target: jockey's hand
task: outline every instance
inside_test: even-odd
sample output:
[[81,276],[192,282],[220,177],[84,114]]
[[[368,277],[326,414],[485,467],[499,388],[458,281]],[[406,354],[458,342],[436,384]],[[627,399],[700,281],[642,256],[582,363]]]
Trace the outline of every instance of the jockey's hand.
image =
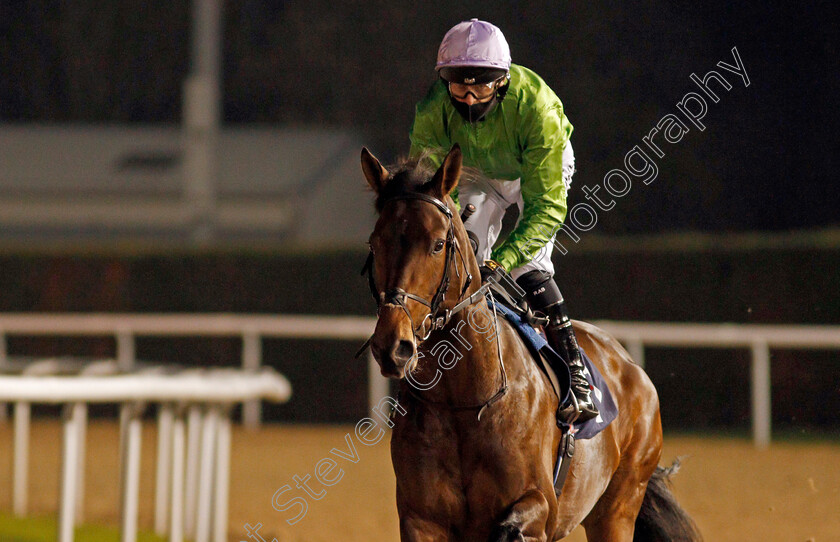
[[494,260],[484,260],[484,264],[477,267],[481,273],[481,282],[487,282],[492,277],[495,282],[503,285],[513,281],[513,280],[507,270],[498,262]]
[[484,264],[479,266],[482,284],[483,283],[487,282],[491,276],[498,283],[504,283],[504,277],[508,274],[504,267],[493,260],[485,260]]
[[498,287],[505,291],[510,297],[514,304],[518,305],[524,298],[525,293],[513,279],[509,272],[500,264],[493,260],[485,260],[484,264],[480,268],[482,283],[488,282],[492,282]]

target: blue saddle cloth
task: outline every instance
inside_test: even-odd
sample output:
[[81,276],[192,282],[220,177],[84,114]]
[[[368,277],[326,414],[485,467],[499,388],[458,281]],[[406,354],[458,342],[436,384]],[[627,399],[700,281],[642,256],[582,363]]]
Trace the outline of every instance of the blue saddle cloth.
[[[611,423],[617,415],[618,409],[606,382],[597,368],[581,348],[581,355],[584,366],[584,372],[587,379],[594,389],[592,393],[593,401],[600,413],[598,417],[579,424],[574,425],[576,439],[589,439],[596,435]],[[501,303],[494,303],[488,299],[490,306],[505,316],[507,320],[513,324],[536,359],[542,354],[548,357],[556,357],[562,361],[562,357],[549,346],[545,338],[526,322],[514,311]],[[565,402],[569,393],[570,376],[567,369],[564,374],[557,374],[561,386],[560,395]],[[556,368],[568,366],[564,363],[551,364]]]

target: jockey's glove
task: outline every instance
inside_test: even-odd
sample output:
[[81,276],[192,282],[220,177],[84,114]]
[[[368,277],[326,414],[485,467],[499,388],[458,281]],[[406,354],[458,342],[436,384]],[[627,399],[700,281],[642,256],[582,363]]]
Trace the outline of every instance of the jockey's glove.
[[497,262],[493,260],[485,260],[483,264],[479,266],[482,284],[486,282],[492,277],[498,283],[504,282],[504,277],[508,274],[507,270]]
[[480,266],[480,270],[482,282],[493,282],[496,286],[508,294],[513,302],[517,305],[524,299],[525,293],[513,279],[509,272],[500,264],[493,260],[485,260],[484,264]]

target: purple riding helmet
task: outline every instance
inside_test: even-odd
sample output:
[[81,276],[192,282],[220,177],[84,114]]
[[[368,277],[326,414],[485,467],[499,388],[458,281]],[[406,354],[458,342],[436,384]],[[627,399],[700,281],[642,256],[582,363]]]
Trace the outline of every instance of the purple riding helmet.
[[[453,106],[468,122],[476,122],[482,119],[503,99],[508,87],[509,73],[511,62],[510,48],[501,30],[493,24],[473,18],[456,25],[447,32],[440,45],[435,69],[447,85]],[[467,94],[472,94],[478,101],[470,105],[455,98],[465,98]],[[485,90],[493,95],[487,100],[481,93]],[[455,89],[464,91],[459,93]]]

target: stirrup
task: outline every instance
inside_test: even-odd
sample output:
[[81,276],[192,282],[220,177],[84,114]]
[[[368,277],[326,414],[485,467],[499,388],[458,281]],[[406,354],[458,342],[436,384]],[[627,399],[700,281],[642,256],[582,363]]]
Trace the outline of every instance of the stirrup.
[[567,425],[572,425],[575,423],[582,413],[577,398],[573,393],[569,393],[571,400],[568,404],[559,406],[556,413],[556,421],[558,426]]
[[571,425],[579,421],[583,423],[596,418],[600,415],[600,411],[590,398],[592,409],[585,413],[581,406],[579,401],[573,390],[570,390],[570,401],[565,405],[558,408],[556,415],[558,426],[562,423]]

